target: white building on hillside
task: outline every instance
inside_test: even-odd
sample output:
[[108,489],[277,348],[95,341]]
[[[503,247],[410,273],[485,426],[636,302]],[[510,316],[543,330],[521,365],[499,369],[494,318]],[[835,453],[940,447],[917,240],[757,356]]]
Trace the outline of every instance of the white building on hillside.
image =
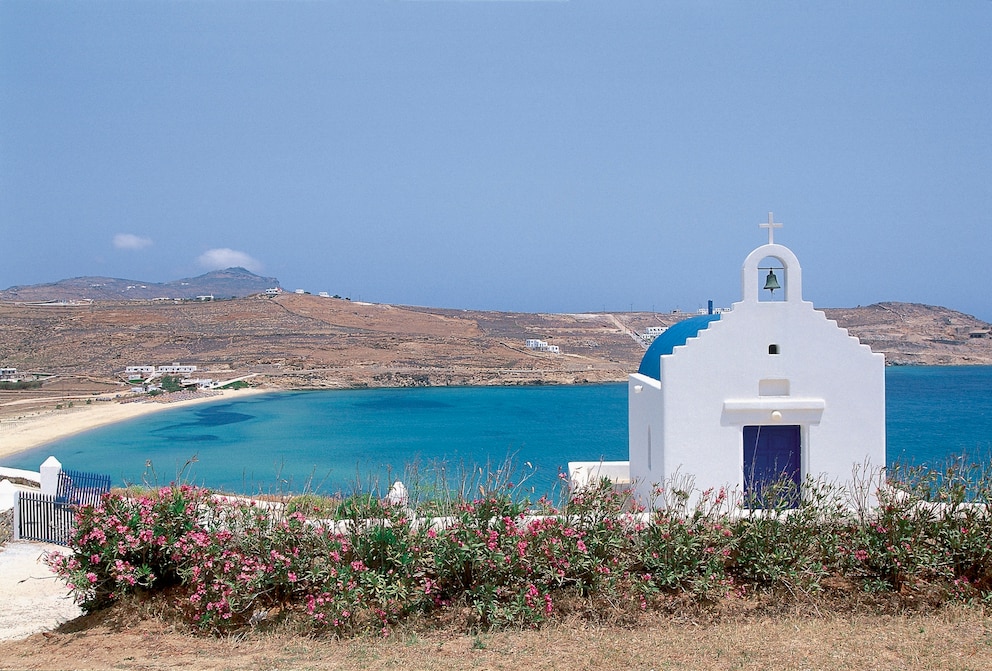
[[663,333],[668,328],[663,326],[651,326],[646,329],[645,333],[641,335],[641,339],[646,342],[651,342]]
[[192,365],[180,365],[178,362],[171,365],[161,366],[157,367],[156,371],[160,374],[174,374],[178,373],[187,374],[196,372],[198,366]]
[[153,366],[137,365],[139,366],[128,366],[124,369],[126,374],[151,374],[155,372],[155,367]]
[[545,341],[538,339],[526,339],[526,345],[529,349],[546,352],[554,354],[560,354],[560,347],[556,345],[551,345]]

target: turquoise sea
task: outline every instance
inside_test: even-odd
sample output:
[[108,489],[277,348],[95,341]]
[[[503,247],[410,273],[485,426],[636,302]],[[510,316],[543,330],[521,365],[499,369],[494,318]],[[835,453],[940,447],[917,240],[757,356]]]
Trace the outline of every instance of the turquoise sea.
[[[168,484],[193,456],[197,460],[182,472],[184,480],[220,489],[247,493],[316,490],[328,493],[352,491],[357,485],[386,487],[392,480],[403,477],[404,466],[416,462],[422,472],[442,463],[450,475],[462,470],[500,464],[509,456],[531,476],[524,484],[540,493],[548,492],[569,460],[627,459],[626,384],[571,386],[475,387],[280,392],[171,410],[86,432],[3,460],[4,466],[35,469],[49,455],[54,455],[68,468],[111,474],[117,483]],[[932,465],[958,455],[987,460],[992,452],[992,367],[899,367],[887,369],[887,461]]]

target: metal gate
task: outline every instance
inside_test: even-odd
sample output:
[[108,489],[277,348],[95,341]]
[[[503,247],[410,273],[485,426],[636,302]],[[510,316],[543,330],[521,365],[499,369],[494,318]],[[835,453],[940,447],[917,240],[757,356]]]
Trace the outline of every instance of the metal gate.
[[73,532],[75,520],[75,512],[78,507],[87,505],[98,506],[104,494],[110,491],[111,477],[106,475],[67,470],[62,470],[59,475],[56,497],[38,492],[18,492],[14,523],[16,537],[68,546]]
[[34,540],[68,546],[74,524],[74,510],[70,504],[57,501],[56,497],[39,493],[20,491],[17,497],[15,528],[18,538]]

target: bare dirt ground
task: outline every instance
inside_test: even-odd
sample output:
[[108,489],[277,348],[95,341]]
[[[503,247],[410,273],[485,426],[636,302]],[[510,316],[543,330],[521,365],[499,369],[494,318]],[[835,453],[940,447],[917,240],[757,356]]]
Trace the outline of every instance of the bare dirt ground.
[[935,615],[835,615],[820,617],[754,615],[707,623],[656,615],[646,617],[632,627],[592,626],[580,621],[551,625],[539,630],[473,634],[457,632],[404,632],[385,639],[325,640],[279,632],[228,638],[195,637],[175,631],[157,619],[137,621],[134,616],[96,615],[71,623],[52,633],[38,634],[21,641],[0,643],[0,669],[189,669],[249,671],[264,669],[510,669],[655,669],[764,669],[857,670],[926,669],[953,671],[992,669],[992,626],[978,609],[951,608]]
[[[622,379],[644,350],[605,316],[552,316],[429,310],[291,294],[277,297],[180,304],[144,302],[95,303],[82,306],[41,308],[0,302],[0,361],[24,371],[45,371],[63,376],[83,374],[126,390],[119,375],[127,365],[158,365],[177,361],[197,365],[207,378],[224,379],[248,373],[258,374],[262,384],[278,387],[418,386],[456,384],[503,384],[596,382]],[[525,348],[527,338],[551,339],[564,353],[558,356]]]

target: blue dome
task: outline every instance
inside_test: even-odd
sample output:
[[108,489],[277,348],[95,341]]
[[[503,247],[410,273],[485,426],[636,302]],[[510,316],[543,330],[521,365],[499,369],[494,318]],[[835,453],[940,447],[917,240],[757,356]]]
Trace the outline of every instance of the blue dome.
[[671,354],[675,347],[684,345],[689,338],[694,337],[701,331],[720,318],[720,314],[711,314],[694,317],[675,323],[654,340],[646,352],[637,373],[661,381],[660,366],[660,356]]

